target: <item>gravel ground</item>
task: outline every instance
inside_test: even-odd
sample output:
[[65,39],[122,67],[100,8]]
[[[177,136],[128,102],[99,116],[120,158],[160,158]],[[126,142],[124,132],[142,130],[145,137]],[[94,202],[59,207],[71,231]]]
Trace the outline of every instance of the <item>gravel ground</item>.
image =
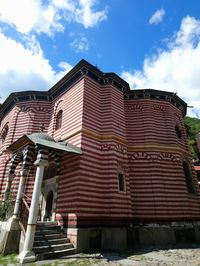
[[[200,266],[200,244],[197,245],[194,245],[178,247],[158,248],[151,248],[130,250],[122,253],[112,253],[108,252],[96,253],[82,253],[73,255],[69,257],[64,258],[57,260],[52,260],[40,261],[33,263],[29,263],[25,266],[66,266],[64,265],[73,266],[177,266]],[[21,265],[15,261],[16,257],[12,255],[11,256],[1,257],[0,265],[10,266]]]
[[191,246],[178,247],[172,248],[172,247],[164,249],[160,248],[156,248],[141,249],[129,251],[122,253],[109,253],[105,252],[101,253],[83,253],[74,255],[70,257],[57,260],[42,261],[30,264],[28,265],[35,266],[42,266],[46,265],[59,266],[69,265],[70,266],[159,266],[176,266],[174,265],[183,266],[195,266],[200,265],[200,245],[189,245]]

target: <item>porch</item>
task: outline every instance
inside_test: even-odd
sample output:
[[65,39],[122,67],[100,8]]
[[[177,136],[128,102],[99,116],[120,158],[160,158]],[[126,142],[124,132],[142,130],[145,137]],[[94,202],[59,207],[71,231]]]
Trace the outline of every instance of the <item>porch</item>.
[[[79,155],[81,154],[81,150],[77,147],[65,142],[57,142],[45,133],[41,132],[42,133],[34,133],[30,135],[25,135],[16,141],[8,147],[7,151],[12,153],[13,155],[10,163],[6,188],[4,194],[4,202],[8,201],[17,166],[21,161],[20,179],[12,217],[3,225],[0,236],[0,253],[6,253],[17,252],[19,245],[21,251],[18,257],[19,262],[22,263],[35,261],[37,258],[33,248],[37,222],[41,221],[45,227],[44,221],[55,222],[55,214],[58,183],[60,172],[60,162],[61,156],[65,153],[73,153]],[[33,165],[36,167],[32,197],[28,197],[24,192],[26,181],[30,170]],[[24,236],[20,238],[21,234]],[[41,228],[42,223],[40,223]]]

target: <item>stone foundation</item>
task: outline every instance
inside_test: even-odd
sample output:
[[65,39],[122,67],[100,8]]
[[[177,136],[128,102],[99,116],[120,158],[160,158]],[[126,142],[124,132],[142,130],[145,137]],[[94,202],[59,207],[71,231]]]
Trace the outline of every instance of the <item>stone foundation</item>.
[[163,225],[151,224],[143,226],[138,226],[127,228],[85,228],[71,228],[66,231],[67,235],[76,248],[78,253],[79,252],[91,249],[101,249],[113,251],[118,251],[136,247],[155,246],[180,244],[200,242],[200,223],[174,223],[169,225]]
[[9,254],[13,253],[17,253],[19,249],[19,245],[20,234],[21,230],[19,225],[19,221],[12,217],[7,221],[1,223],[0,234],[0,254],[6,255]]

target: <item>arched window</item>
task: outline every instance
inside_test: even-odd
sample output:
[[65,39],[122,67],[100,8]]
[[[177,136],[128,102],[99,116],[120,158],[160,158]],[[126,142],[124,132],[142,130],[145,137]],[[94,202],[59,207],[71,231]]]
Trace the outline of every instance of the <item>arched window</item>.
[[178,138],[181,139],[182,137],[182,133],[179,126],[177,124],[175,127],[175,131]]
[[57,114],[56,119],[55,130],[56,130],[60,129],[62,125],[62,120],[63,112],[61,109]]
[[196,193],[195,187],[194,185],[192,172],[191,168],[187,162],[185,160],[183,163],[183,167],[186,183],[188,192],[192,194]]
[[2,141],[3,142],[4,142],[7,136],[9,129],[8,124],[6,124],[3,129],[0,137],[1,137]]

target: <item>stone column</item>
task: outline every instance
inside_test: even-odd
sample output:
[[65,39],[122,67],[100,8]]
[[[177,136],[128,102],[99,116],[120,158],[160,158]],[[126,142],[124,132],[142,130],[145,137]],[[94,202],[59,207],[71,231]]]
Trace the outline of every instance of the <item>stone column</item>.
[[9,174],[8,176],[8,180],[6,186],[4,194],[4,201],[7,201],[9,199],[10,193],[12,182],[14,178],[14,174]]
[[28,219],[28,223],[26,233],[25,241],[23,249],[23,251],[19,254],[18,259],[20,263],[32,262],[36,260],[36,258],[34,252],[32,251],[35,233],[36,224],[38,215],[39,205],[39,199],[41,191],[41,186],[43,177],[44,169],[48,164],[48,158],[47,151],[42,149],[38,151],[38,155],[35,164],[37,167],[34,185],[32,198],[29,215]]
[[10,162],[9,170],[8,175],[8,180],[6,185],[4,197],[4,201],[8,200],[9,198],[12,182],[14,178],[14,175],[17,164],[22,160],[22,153],[20,152],[18,152],[14,154]]
[[[2,222],[1,226],[0,235],[0,253],[4,255],[12,253],[16,253],[18,249],[18,245],[20,236],[20,229],[19,224],[16,220],[11,217],[8,221]],[[13,173],[8,175],[8,180],[5,191],[4,198],[4,205],[9,199],[12,181],[14,177]]]
[[23,195],[25,184],[26,179],[28,171],[28,169],[24,169],[20,171],[20,180],[18,188],[18,190],[15,203],[13,217],[11,218],[16,219],[20,218],[19,217],[19,213],[21,205],[21,200],[22,202]]
[[[4,254],[4,255],[12,253],[16,253],[18,250],[18,246],[20,238],[21,228],[20,230],[19,222],[17,218],[17,215],[13,215],[9,220],[2,223],[0,235],[0,253]],[[14,173],[17,165],[20,161],[22,158],[22,153],[19,152],[14,155],[13,156],[11,160],[9,169],[8,178],[4,194],[4,205],[9,200],[12,182],[14,178]],[[16,201],[17,207],[19,211],[19,201]],[[17,210],[15,213],[17,214]],[[20,189],[20,185],[19,188],[17,189]]]
[[[4,255],[18,252],[18,248],[20,240],[21,229],[19,223],[19,214],[22,197],[24,189],[25,182],[27,174],[27,169],[23,169],[20,173],[20,181],[19,183],[17,195],[14,208],[14,212],[12,216],[9,220],[2,225],[0,236],[0,253],[4,254]],[[5,195],[4,199],[5,201],[9,199],[10,190],[11,188],[11,184],[13,179],[13,175],[9,173],[9,180],[7,184]]]

